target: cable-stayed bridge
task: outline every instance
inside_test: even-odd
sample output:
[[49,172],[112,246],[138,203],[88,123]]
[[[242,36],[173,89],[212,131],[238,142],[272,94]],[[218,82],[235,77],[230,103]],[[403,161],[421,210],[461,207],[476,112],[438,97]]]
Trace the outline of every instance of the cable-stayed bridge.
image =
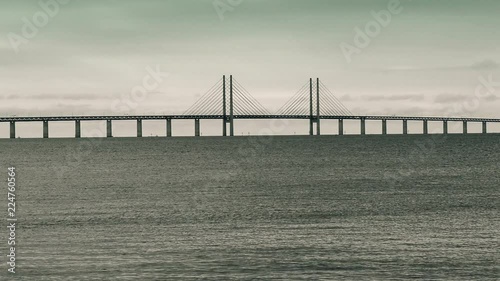
[[382,122],[382,134],[387,134],[387,121],[392,120],[402,121],[402,134],[408,134],[408,121],[422,121],[423,134],[428,134],[428,121],[443,122],[443,134],[448,134],[448,122],[463,122],[463,133],[467,134],[468,122],[475,122],[482,123],[482,133],[487,134],[487,123],[500,123],[500,119],[488,118],[403,116],[364,116],[352,114],[319,79],[310,79],[275,113],[270,112],[257,100],[237,81],[231,76],[224,76],[216,83],[196,102],[182,114],[176,115],[141,115],[63,116],[31,117],[0,117],[0,122],[10,122],[10,138],[16,138],[16,122],[43,122],[43,138],[49,138],[49,122],[66,121],[75,121],[75,138],[81,138],[81,121],[106,121],[106,137],[113,137],[112,121],[125,120],[137,120],[137,137],[142,137],[142,120],[166,120],[166,137],[172,137],[172,119],[189,119],[194,120],[194,136],[200,136],[200,119],[220,119],[222,123],[222,136],[234,136],[234,119],[309,119],[309,134],[314,135],[314,128],[316,124],[316,134],[320,135],[320,123],[322,119],[338,119],[338,135],[344,135],[344,120],[360,120],[360,131],[363,136],[366,132],[366,120],[378,120]]

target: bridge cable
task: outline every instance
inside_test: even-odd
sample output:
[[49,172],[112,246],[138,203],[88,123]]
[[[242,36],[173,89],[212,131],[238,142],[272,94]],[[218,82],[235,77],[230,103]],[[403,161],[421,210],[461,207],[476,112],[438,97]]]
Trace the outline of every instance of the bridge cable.
[[287,111],[290,106],[294,103],[296,98],[301,95],[308,84],[309,83],[306,83],[288,100],[277,110],[277,113],[282,113]]
[[210,94],[203,97],[203,99],[200,99],[196,106],[197,107],[192,108],[190,111],[185,113],[185,115],[204,115],[206,110],[211,107],[216,103],[216,99],[215,98],[218,94],[222,87],[220,85],[218,88],[213,90]]
[[[215,94],[210,97],[210,99],[207,99],[206,103],[197,109],[196,115],[210,115],[214,110],[217,114],[220,111],[218,110],[222,111],[222,108],[218,108],[219,106],[222,107],[222,105],[219,99],[218,98],[218,94],[220,94],[216,92]],[[221,87],[220,86],[219,91],[223,88]]]
[[248,100],[238,87],[235,84],[234,87],[234,91],[237,97],[237,101],[241,102],[241,106],[242,110],[243,108],[245,109],[245,113],[251,113],[247,115],[253,115],[251,114],[255,109],[255,108]]
[[336,113],[339,114],[345,115],[346,111],[345,108],[342,107],[342,104],[333,97],[330,94],[329,96],[327,91],[324,96],[326,102],[327,101],[331,105]]
[[255,107],[260,112],[265,115],[270,113],[264,106],[247,91],[238,81],[236,81],[236,85],[244,92],[242,93],[246,93],[246,97]]
[[271,113],[256,99],[237,81],[235,81],[237,86],[238,86],[246,93],[248,98],[253,102],[259,110],[260,111],[265,115],[270,115]]
[[198,99],[196,103],[192,105],[189,109],[185,111],[185,115],[199,112],[201,108],[205,107],[206,106],[208,101],[211,101],[220,89],[221,88],[220,85],[218,87],[211,89],[211,91],[206,93],[199,99]]
[[349,113],[346,115],[353,115],[351,111],[334,95],[320,80],[320,83],[321,87],[327,91],[336,102],[339,105],[343,112]]
[[221,78],[208,90],[193,104],[184,112],[184,116],[187,112],[189,112],[194,108],[198,106],[199,106],[200,102],[206,98],[206,96],[210,94],[214,89],[214,88],[218,87],[219,84],[222,80],[222,78]]
[[240,99],[242,103],[242,107],[245,107],[245,108],[249,114],[247,115],[257,115],[262,114],[262,113],[258,107],[249,100],[247,96],[240,92],[242,91],[236,87],[236,93],[240,94],[239,95],[239,99]]
[[302,103],[304,98],[308,98],[305,96],[303,96],[305,92],[307,89],[308,83],[305,83],[299,91],[281,107],[278,111],[278,113],[289,115],[294,115],[292,114],[288,114],[290,113],[294,113],[298,104]]

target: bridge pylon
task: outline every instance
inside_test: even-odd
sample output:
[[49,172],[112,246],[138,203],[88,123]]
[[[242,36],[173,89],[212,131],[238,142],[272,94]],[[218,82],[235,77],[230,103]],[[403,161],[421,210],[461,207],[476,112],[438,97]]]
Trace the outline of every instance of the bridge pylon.
[[309,110],[310,122],[309,134],[312,135],[314,134],[314,123],[316,123],[316,134],[318,135],[322,134],[320,132],[320,93],[319,78],[316,78],[316,85],[315,87],[316,93],[315,92],[316,97],[315,99],[316,103],[316,109],[314,113],[313,107],[314,101],[313,80],[314,79],[310,78],[309,85],[309,91],[310,89],[309,98]]
[[229,77],[229,115],[226,113],[228,112],[227,107],[228,102],[227,101],[227,90],[226,75],[223,75],[222,82],[222,92],[223,96],[222,100],[223,118],[223,129],[222,127],[223,136],[227,136],[227,123],[230,126],[229,133],[230,136],[234,136],[234,118],[233,95],[233,78],[231,74]]
[[[269,116],[271,113],[256,100],[237,80],[233,78],[233,75],[229,75],[229,82],[227,76],[223,75],[221,79],[214,85],[203,95],[183,114],[196,119],[202,116],[211,116],[216,117],[210,119],[222,119],[222,136],[234,136],[234,119],[244,116],[249,117]],[[226,125],[229,124],[229,133]]]
[[316,134],[320,136],[321,132],[320,125],[322,117],[327,116],[329,120],[333,116],[338,116],[339,124],[339,135],[343,134],[343,118],[349,116],[354,116],[317,77],[315,84],[312,77],[308,82],[304,83],[302,87],[277,111],[276,115],[287,116],[285,117],[302,116],[309,120],[309,135],[314,135],[314,124],[316,124]]

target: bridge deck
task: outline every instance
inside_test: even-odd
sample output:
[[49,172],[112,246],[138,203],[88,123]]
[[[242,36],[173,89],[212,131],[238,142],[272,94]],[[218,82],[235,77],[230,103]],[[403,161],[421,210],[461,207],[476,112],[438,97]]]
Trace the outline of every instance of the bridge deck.
[[[0,122],[25,122],[48,121],[89,121],[112,120],[153,120],[176,119],[224,119],[223,115],[124,115],[120,116],[57,116],[35,117],[19,117],[15,116],[9,117],[0,117]],[[409,116],[334,116],[329,115],[325,116],[320,116],[321,119],[352,119],[359,120],[363,119],[368,120],[388,120],[431,121],[457,121],[480,122],[500,122],[500,119],[492,118],[453,117],[431,117]],[[310,119],[310,115],[234,115],[233,119]]]

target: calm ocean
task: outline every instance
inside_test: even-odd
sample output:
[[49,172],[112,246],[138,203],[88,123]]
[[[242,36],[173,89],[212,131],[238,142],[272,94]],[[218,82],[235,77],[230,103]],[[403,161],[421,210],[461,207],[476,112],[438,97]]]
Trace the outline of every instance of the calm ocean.
[[[342,136],[244,137],[69,139],[30,139],[0,140],[0,161],[4,218],[7,205],[7,166],[14,165],[17,171],[17,247],[16,280],[378,280],[407,279],[500,280],[500,135],[405,136]],[[15,280],[6,272],[7,222],[3,220],[0,243],[2,259],[0,280]]]

